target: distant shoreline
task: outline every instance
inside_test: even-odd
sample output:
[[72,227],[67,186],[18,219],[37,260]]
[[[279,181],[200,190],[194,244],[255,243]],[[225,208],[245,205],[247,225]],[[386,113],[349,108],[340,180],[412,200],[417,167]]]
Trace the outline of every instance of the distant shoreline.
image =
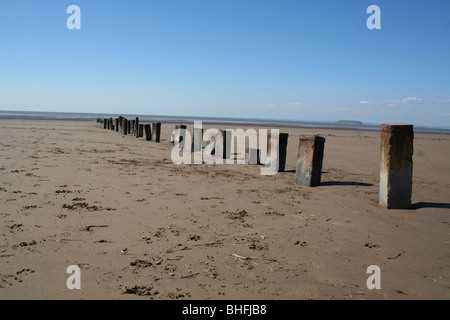
[[[372,131],[378,131],[381,125],[358,123],[344,120],[333,122],[305,121],[279,120],[236,118],[212,117],[176,116],[147,115],[125,114],[82,113],[44,112],[12,111],[0,111],[0,119],[7,120],[50,120],[73,121],[93,121],[99,118],[115,118],[121,115],[125,117],[132,118],[138,117],[143,121],[156,121],[164,123],[169,123],[192,124],[196,121],[201,121],[209,125],[231,125],[236,126],[241,125],[246,126],[255,125],[253,126],[300,128],[313,128],[336,129]],[[440,128],[431,128],[415,126],[415,132],[422,133],[427,133],[450,134],[450,129]]]

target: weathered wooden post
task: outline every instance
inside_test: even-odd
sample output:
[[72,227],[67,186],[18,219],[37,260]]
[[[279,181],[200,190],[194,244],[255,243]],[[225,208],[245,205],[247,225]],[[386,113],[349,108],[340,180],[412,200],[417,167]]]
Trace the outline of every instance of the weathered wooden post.
[[151,126],[150,124],[146,124],[144,125],[145,137],[146,141],[151,141]]
[[279,138],[279,172],[281,172],[285,171],[286,158],[287,154],[287,147],[289,135],[288,133],[280,133]]
[[214,144],[214,147],[211,153],[215,155],[215,157],[221,157],[221,159],[230,159],[230,154],[232,138],[232,132],[228,130],[219,130],[220,134],[222,138],[222,142],[220,145],[219,140],[218,138],[216,142],[216,140],[214,136],[212,140]]
[[323,162],[325,138],[315,135],[301,135],[299,138],[299,146],[297,164],[295,179],[295,183],[299,185],[311,187],[319,186],[321,181],[321,177]]
[[138,138],[139,136],[139,117],[136,117],[135,122],[135,137]]
[[103,119],[103,129],[106,129],[107,127],[107,120],[105,119]]
[[123,131],[123,135],[127,135],[128,130],[127,126],[128,122],[126,118],[123,118],[122,125]]
[[178,144],[178,146],[180,149],[184,149],[185,143],[185,139],[187,126],[185,125],[176,125],[174,129],[179,131],[175,133],[173,137],[173,144]]
[[162,123],[152,123],[151,133],[152,137],[151,141],[154,142],[160,142],[161,124]]
[[247,149],[246,147],[245,162],[246,164],[251,165],[257,165],[261,164],[261,161],[260,156],[261,152],[260,149],[257,149],[248,147]]
[[144,124],[139,124],[138,131],[138,138],[143,137],[144,128]]
[[131,120],[131,134],[134,135],[135,135],[135,120]]
[[391,209],[407,209],[411,208],[412,187],[413,165],[413,142],[414,138],[413,125],[407,124],[383,124],[381,127],[381,159],[380,178],[379,203],[386,208]]
[[199,128],[194,126],[193,133],[192,143],[191,150],[193,152],[200,152],[202,151],[203,135],[203,128]]
[[123,117],[121,116],[119,116],[119,131],[123,130]]
[[223,142],[222,151],[223,149],[223,159],[230,159],[231,146],[232,140],[232,132],[229,130],[221,130],[222,134]]
[[[287,152],[287,147],[289,135],[288,133],[279,133],[278,148],[278,172],[282,172],[285,171],[286,158]],[[271,133],[268,134],[268,138],[267,151],[271,150]],[[273,157],[272,155],[269,156]]]
[[119,120],[117,117],[115,120],[115,131],[118,132],[119,130]]
[[[287,152],[287,147],[289,135],[288,133],[279,133],[278,146],[278,172],[282,172],[285,171],[286,158]],[[271,133],[269,132],[267,136],[267,153],[272,150],[271,145],[272,141],[271,137]],[[271,153],[270,155],[271,159],[273,156]]]

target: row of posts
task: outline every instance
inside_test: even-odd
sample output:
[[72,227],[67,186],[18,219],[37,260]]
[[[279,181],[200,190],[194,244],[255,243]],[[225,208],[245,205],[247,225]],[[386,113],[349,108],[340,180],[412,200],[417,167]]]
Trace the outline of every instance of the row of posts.
[[[407,209],[411,208],[413,161],[413,143],[414,137],[413,126],[400,124],[396,125],[384,124],[381,127],[381,154],[379,202],[383,207],[390,209]],[[295,176],[295,184],[303,186],[313,187],[320,186],[324,154],[325,138],[318,135],[300,135]],[[98,123],[103,121],[103,128],[118,131],[125,135],[132,134],[137,138],[145,136],[146,141],[160,142],[161,128],[161,123],[140,124],[137,116],[135,120],[128,120],[123,117],[113,119],[97,119]],[[280,133],[278,143],[278,172],[285,171],[288,137],[289,133]],[[246,164],[262,164],[260,160],[261,149],[247,148],[245,158]],[[194,128],[191,151],[197,152],[202,150],[203,129]],[[222,148],[223,159],[228,159],[232,137],[230,131],[222,131],[223,146],[215,146]],[[183,132],[187,129],[186,125],[176,125],[174,129],[181,133],[176,137],[172,135],[172,143],[179,143],[180,150],[184,148],[184,136]],[[268,139],[268,150],[270,150],[270,139]]]
[[160,143],[161,123],[157,122],[148,124],[139,123],[139,116],[134,120],[128,120],[127,118],[120,116],[119,118],[97,119],[97,122],[103,123],[103,129],[113,130],[114,131],[119,132],[124,135],[132,135],[137,138],[141,138],[145,136],[145,140]]

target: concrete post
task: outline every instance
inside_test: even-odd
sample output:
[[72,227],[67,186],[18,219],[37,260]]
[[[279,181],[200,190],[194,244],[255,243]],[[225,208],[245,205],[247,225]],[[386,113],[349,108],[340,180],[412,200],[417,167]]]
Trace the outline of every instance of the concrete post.
[[154,142],[158,142],[159,144],[160,140],[161,124],[162,123],[152,123],[152,126],[151,131],[152,137],[151,141]]
[[381,125],[381,157],[380,180],[379,203],[386,208],[391,209],[408,209],[411,207],[412,187],[413,165],[413,142],[414,138],[413,125],[405,124],[392,125],[386,124]]
[[146,124],[144,125],[145,137],[146,141],[151,141],[151,126],[150,124]]
[[311,187],[319,186],[321,181],[321,177],[323,161],[324,152],[325,138],[318,136],[301,135],[299,138],[299,145],[297,165],[295,177],[295,183],[299,185]]

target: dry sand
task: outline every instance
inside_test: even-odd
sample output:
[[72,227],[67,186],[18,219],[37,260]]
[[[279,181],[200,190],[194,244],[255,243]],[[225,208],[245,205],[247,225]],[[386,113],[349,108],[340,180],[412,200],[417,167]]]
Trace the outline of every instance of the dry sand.
[[[434,134],[415,134],[413,210],[385,210],[378,205],[379,147],[379,132],[315,129],[280,129],[290,134],[286,172],[270,176],[260,176],[260,166],[238,165],[174,165],[170,159],[172,124],[162,124],[162,143],[154,143],[102,129],[101,125],[93,122],[0,120],[0,235],[0,299],[419,299],[446,299],[450,297],[449,255],[450,173],[450,136]],[[322,186],[314,188],[295,186],[294,179],[299,134],[322,134],[326,139]],[[81,290],[69,290],[66,286],[68,265],[79,265],[81,269]],[[381,269],[381,290],[369,290],[366,285],[368,265],[378,265]]]

